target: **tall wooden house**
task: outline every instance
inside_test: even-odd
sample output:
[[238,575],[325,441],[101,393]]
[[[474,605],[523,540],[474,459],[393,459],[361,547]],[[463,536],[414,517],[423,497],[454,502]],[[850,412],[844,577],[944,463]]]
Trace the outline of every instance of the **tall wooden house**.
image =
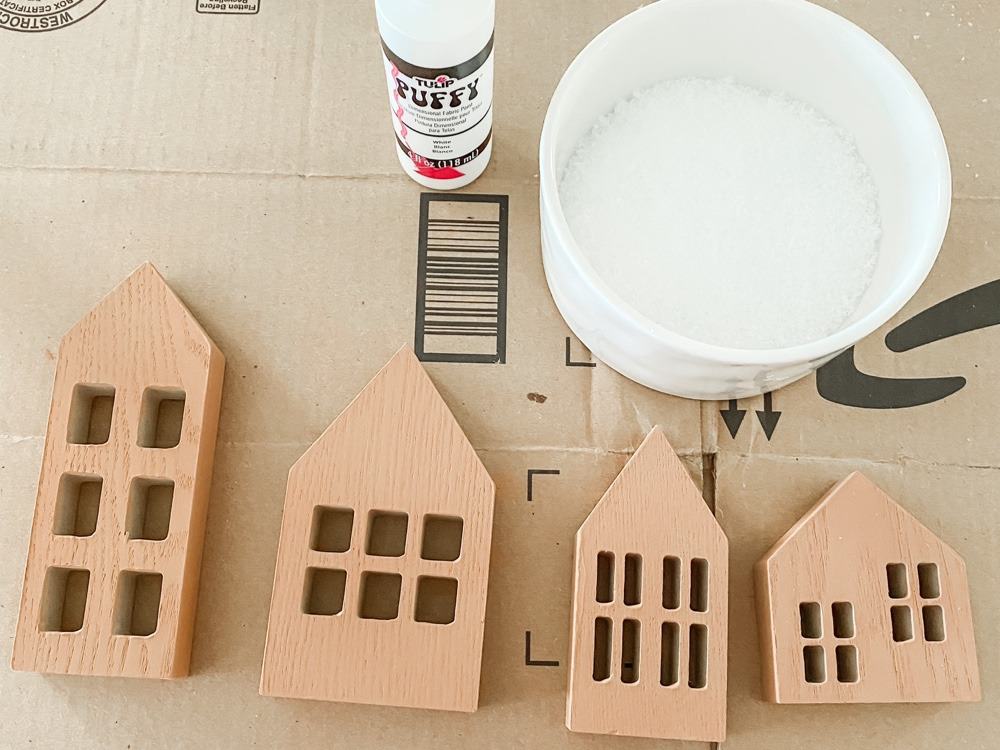
[[701,741],[723,741],[726,722],[728,582],[728,544],[725,535],[661,430],[655,427],[623,469],[576,534],[573,622],[566,724],[573,731]]
[[475,452],[410,348],[401,349],[299,460],[289,473],[260,689],[263,695],[464,711],[477,709],[495,487]]
[[198,588],[201,555],[224,371],[224,356],[152,265],[146,263],[127,278],[66,334],[60,345],[13,655],[14,669],[54,673],[165,678],[187,675]]
[[975,701],[980,699],[980,686],[966,569],[961,557],[863,475],[855,472],[834,487],[759,560],[755,572],[764,695],[777,703],[859,703]]

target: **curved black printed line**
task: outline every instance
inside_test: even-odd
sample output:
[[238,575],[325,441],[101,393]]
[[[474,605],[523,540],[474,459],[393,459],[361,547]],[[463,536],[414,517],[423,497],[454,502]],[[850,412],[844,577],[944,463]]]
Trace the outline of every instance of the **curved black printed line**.
[[1000,324],[1000,280],[995,280],[956,295],[934,305],[893,329],[885,338],[886,345],[893,352],[904,352],[943,339]]
[[[74,25],[87,18],[103,6],[108,0],[100,0],[97,5],[83,15],[64,25],[52,28],[40,29],[20,29],[3,27],[3,30],[19,33],[38,34],[61,30]],[[74,5],[63,11],[56,12],[69,12],[78,6]],[[30,16],[33,17],[42,17],[40,16]]]

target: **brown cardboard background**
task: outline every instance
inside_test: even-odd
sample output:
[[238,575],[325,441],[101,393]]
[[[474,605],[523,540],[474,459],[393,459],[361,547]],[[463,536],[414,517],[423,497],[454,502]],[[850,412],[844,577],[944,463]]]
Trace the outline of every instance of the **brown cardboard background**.
[[[412,341],[419,188],[400,175],[391,143],[370,0],[264,0],[256,16],[200,16],[190,2],[141,3],[109,0],[91,18],[65,30],[31,35],[0,31],[0,485],[0,745],[58,747],[650,747],[670,744],[569,734],[563,727],[565,668],[524,666],[524,631],[531,630],[533,658],[566,661],[572,533],[651,426],[660,423],[714,503],[732,542],[730,738],[723,746],[759,749],[804,746],[989,748],[995,744],[998,580],[996,494],[1000,464],[993,426],[997,409],[995,330],[971,333],[900,355],[885,350],[882,331],[857,346],[859,368],[889,376],[965,375],[969,385],[946,401],[903,411],[864,411],[822,401],[811,377],[773,396],[782,420],[769,443],[754,416],[760,398],[739,403],[750,412],[733,441],[712,405],[670,398],[630,383],[606,367],[565,367],[565,328],[545,288],[537,235],[536,144],[549,95],[575,52],[608,23],[637,5],[623,0],[499,0],[497,142],[493,165],[471,191],[510,195],[508,348],[505,366],[430,364],[427,368],[497,482],[498,493],[480,711],[471,716],[263,699],[256,692],[287,468],[402,342]],[[12,673],[8,668],[56,350],[60,336],[114,284],[147,258],[157,265],[227,355],[228,364],[191,677],[175,683],[61,678]],[[748,567],[827,486],[857,467],[864,469],[968,559],[985,691],[981,706],[774,708],[761,703]],[[946,249],[925,287],[892,325],[957,292],[999,277],[1000,209],[1000,6],[988,0],[823,0],[879,37],[914,72],[938,112],[951,151],[956,197]],[[525,501],[528,468],[559,468],[561,475],[536,477],[534,502]],[[588,355],[573,339],[574,357]]]

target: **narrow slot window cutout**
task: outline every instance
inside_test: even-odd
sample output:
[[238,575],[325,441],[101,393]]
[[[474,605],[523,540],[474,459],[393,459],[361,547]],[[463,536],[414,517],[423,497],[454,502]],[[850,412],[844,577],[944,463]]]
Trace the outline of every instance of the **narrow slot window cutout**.
[[837,673],[837,681],[843,683],[856,683],[859,679],[859,671],[858,656],[856,647],[852,645],[838,645],[835,650]]
[[354,516],[354,510],[349,508],[325,506],[317,506],[313,513],[312,529],[310,541],[310,548],[315,551],[330,553],[340,553],[348,551],[351,545]]
[[689,630],[689,657],[688,680],[689,688],[700,689],[707,687],[708,671],[708,627],[700,624],[692,624]]
[[138,431],[138,446],[143,447],[161,449],[170,449],[179,445],[182,434],[184,410],[186,397],[184,390],[177,388],[149,387],[144,390],[141,404]]
[[446,516],[429,515],[424,518],[423,534],[421,544],[421,558],[426,560],[455,561],[459,559],[461,553],[464,523],[462,518]]
[[803,648],[804,672],[804,678],[806,683],[815,684],[821,684],[826,682],[826,676],[825,653],[823,646],[811,645]]
[[387,620],[395,620],[398,616],[402,579],[399,574],[392,574],[372,572],[365,572],[362,577],[359,616],[364,619]]
[[940,585],[938,567],[935,563],[920,563],[918,566],[918,573],[919,593],[921,598],[926,599],[937,599],[940,595]]
[[626,606],[635,606],[641,604],[642,592],[642,557],[636,554],[627,554],[625,558],[624,581],[624,590],[623,601]]
[[137,540],[161,541],[166,539],[169,533],[172,504],[174,493],[174,482],[166,479],[142,478],[134,478],[131,484],[128,507],[126,515],[126,531],[128,540]]
[[599,603],[609,603],[613,601],[614,577],[614,555],[610,552],[600,552],[597,558],[597,568],[596,601]]
[[106,444],[110,437],[115,391],[114,386],[103,384],[78,384],[74,387],[71,401],[67,433],[67,442],[73,444],[88,444],[93,445]]
[[680,607],[681,577],[681,562],[679,558],[672,556],[666,556],[663,561],[663,599],[662,604],[664,609],[675,610]]
[[53,533],[60,536],[88,537],[94,534],[97,526],[103,482],[102,478],[93,475],[68,473],[61,475],[57,492],[56,506]]
[[855,619],[853,605],[851,602],[834,602],[832,606],[833,626],[834,634],[835,638],[842,639],[849,639],[854,637],[855,633]]
[[661,628],[661,655],[660,684],[665,687],[676,686],[679,681],[680,639],[680,629],[678,624],[673,622],[664,622]]
[[886,566],[888,595],[893,599],[902,599],[907,597],[908,593],[907,570],[906,565],[902,563],[891,563]]
[[913,640],[913,626],[912,615],[910,607],[905,605],[891,607],[890,612],[891,617],[892,637],[894,642],[907,642]]
[[113,620],[113,631],[115,635],[136,636],[148,636],[154,634],[157,628],[162,586],[162,575],[158,573],[127,571],[122,571],[119,576]]
[[368,531],[366,543],[366,554],[376,556],[401,557],[405,552],[408,523],[408,517],[406,513],[382,511],[371,511],[368,520]]
[[622,624],[621,677],[622,683],[633,684],[639,682],[640,636],[640,624],[638,620],[632,619],[625,619]]
[[331,616],[340,614],[343,610],[345,595],[347,574],[345,570],[309,567],[306,572],[305,583],[303,594],[302,609],[304,614],[323,616]]
[[922,615],[925,640],[929,642],[940,642],[944,641],[946,637],[944,616],[942,607],[938,605],[927,605],[922,608]]
[[707,612],[709,605],[709,564],[707,560],[702,558],[693,558],[691,562],[691,573],[690,606],[691,610],[697,612]]
[[818,639],[822,637],[822,611],[818,602],[803,602],[799,604],[800,631],[803,638],[812,639]]
[[54,567],[47,570],[43,586],[41,613],[39,629],[44,632],[57,632],[68,633],[80,631],[83,626],[89,588],[90,572],[85,569],[75,569]]
[[609,679],[611,674],[612,646],[612,622],[610,618],[599,617],[595,619],[595,629],[593,663],[593,681],[601,682]]
[[414,617],[416,621],[440,625],[446,625],[454,622],[456,617],[458,580],[451,578],[420,576],[417,582],[416,605]]

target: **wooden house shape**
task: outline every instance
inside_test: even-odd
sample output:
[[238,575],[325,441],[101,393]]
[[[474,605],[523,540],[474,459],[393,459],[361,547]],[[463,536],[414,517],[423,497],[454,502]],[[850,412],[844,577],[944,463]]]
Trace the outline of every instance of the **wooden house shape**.
[[855,472],[832,488],[754,567],[764,696],[778,703],[863,703],[979,701],[980,686],[965,561],[866,477]]
[[206,514],[211,480],[224,368],[223,355],[153,266],[146,263],[119,285],[66,334],[60,344],[12,662],[13,669],[52,673],[160,678],[180,677],[188,673]]
[[289,471],[260,688],[262,695],[462,711],[477,709],[493,515],[494,483],[409,346],[402,348]]
[[578,531],[576,538],[571,650],[566,724],[571,731],[715,742],[724,740],[726,723],[728,589],[728,543],[724,533],[660,428],[653,428]]

